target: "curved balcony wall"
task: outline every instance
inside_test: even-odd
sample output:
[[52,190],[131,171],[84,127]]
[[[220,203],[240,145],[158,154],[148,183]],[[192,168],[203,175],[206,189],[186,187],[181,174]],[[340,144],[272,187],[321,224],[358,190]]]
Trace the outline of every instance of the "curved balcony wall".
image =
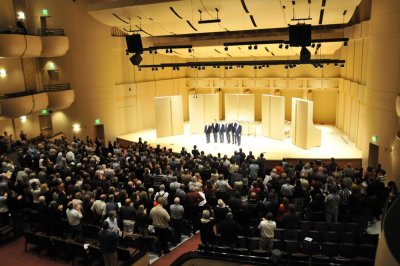
[[19,97],[15,97],[5,98],[0,99],[1,115],[10,118],[16,118],[21,116],[28,115],[34,112],[42,110],[47,108],[49,102],[47,93],[37,93],[39,94],[28,95]]
[[64,56],[67,52],[69,49],[69,41],[68,37],[64,36],[41,36],[42,46],[41,57],[55,57]]
[[48,94],[48,105],[47,109],[52,110],[59,110],[67,108],[71,106],[74,101],[75,97],[74,91],[71,89],[69,90],[53,91],[49,91]]
[[41,53],[42,49],[42,42],[40,37],[32,35],[12,34],[0,34],[0,57],[23,57],[27,58],[30,57],[39,57]]

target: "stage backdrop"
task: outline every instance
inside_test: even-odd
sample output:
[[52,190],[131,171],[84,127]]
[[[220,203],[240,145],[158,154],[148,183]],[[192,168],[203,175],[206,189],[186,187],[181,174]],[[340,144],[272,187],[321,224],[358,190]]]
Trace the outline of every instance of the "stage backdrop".
[[281,96],[266,95],[262,95],[262,134],[267,137],[274,139],[283,140],[285,137],[284,131],[285,121],[285,97]]
[[229,121],[233,120],[244,121],[254,121],[255,114],[254,109],[255,109],[254,100],[254,94],[225,94],[225,120]]
[[316,128],[313,123],[313,103],[314,102],[297,98],[292,98],[292,109],[291,132],[291,139],[293,144],[301,148],[306,149],[319,146],[321,145],[321,130]]
[[157,137],[163,137],[184,134],[183,117],[183,109],[182,96],[178,96],[154,97],[155,105],[155,116]]
[[199,94],[195,95],[189,95],[189,107],[190,129],[191,133],[204,133],[204,128],[205,124],[213,122],[215,120],[219,120],[219,94]]

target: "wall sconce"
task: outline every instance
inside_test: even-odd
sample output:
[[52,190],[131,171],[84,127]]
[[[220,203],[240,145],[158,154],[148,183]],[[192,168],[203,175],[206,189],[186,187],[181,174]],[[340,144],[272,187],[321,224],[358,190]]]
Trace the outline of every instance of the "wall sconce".
[[77,132],[76,133],[81,131],[81,125],[78,123],[76,123],[72,125],[73,129],[73,132]]
[[1,78],[5,78],[7,75],[6,70],[4,69],[0,69],[0,76]]
[[25,19],[25,13],[22,11],[18,11],[17,14],[17,19],[20,20],[24,21]]
[[27,117],[25,116],[21,116],[20,119],[22,123],[25,123],[27,121]]

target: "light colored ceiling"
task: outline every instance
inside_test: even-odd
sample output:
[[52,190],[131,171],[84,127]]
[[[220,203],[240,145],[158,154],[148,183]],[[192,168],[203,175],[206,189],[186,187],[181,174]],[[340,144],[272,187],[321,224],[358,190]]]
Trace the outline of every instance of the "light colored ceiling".
[[[305,23],[315,25],[326,25],[347,23],[350,19],[361,0],[276,0],[184,0],[176,1],[142,0],[133,1],[129,0],[99,1],[94,0],[95,3],[89,5],[88,9],[91,16],[103,23],[110,26],[114,26],[127,30],[144,30],[139,32],[143,37],[150,36],[175,36],[191,34],[210,33],[211,38],[212,33],[259,30],[285,28],[298,22],[290,20],[294,18],[312,18]],[[221,40],[218,45],[212,44],[200,47],[194,47],[196,57],[227,57],[272,56],[263,48],[266,47],[277,56],[287,56],[299,54],[299,48],[279,49],[277,45],[259,45],[257,50],[248,51],[247,46],[230,47],[229,52],[224,52]],[[324,43],[320,50],[320,54],[333,54],[343,43]],[[199,9],[202,13],[201,20],[217,19],[217,9],[219,10],[218,17],[221,21],[220,23],[204,24],[199,24],[200,17]],[[175,55],[188,58],[194,56],[181,49]],[[319,24],[321,9],[324,13],[322,23]],[[252,25],[250,16],[252,15],[257,26]],[[243,3],[248,8],[248,14],[244,8]],[[188,22],[190,22],[196,30],[191,27]],[[310,48],[312,55],[315,51]],[[178,45],[187,43],[175,43]],[[164,54],[165,51],[158,51]],[[216,49],[222,53],[217,53]],[[172,9],[177,13],[175,15]]]

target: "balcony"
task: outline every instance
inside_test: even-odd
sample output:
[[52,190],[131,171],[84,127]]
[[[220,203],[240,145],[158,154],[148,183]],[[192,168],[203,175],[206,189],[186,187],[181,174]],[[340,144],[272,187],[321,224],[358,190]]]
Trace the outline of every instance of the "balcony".
[[70,107],[74,101],[75,97],[74,91],[70,87],[70,83],[65,83],[63,84],[55,84],[45,85],[44,91],[40,91],[32,90],[14,93],[6,94],[0,98],[0,116],[11,118],[15,118],[34,113],[39,112],[44,109],[55,110],[61,110]]
[[0,34],[0,57],[9,57],[7,58],[20,57],[27,58],[38,57],[41,55],[42,49],[42,42],[40,36],[17,34]]

